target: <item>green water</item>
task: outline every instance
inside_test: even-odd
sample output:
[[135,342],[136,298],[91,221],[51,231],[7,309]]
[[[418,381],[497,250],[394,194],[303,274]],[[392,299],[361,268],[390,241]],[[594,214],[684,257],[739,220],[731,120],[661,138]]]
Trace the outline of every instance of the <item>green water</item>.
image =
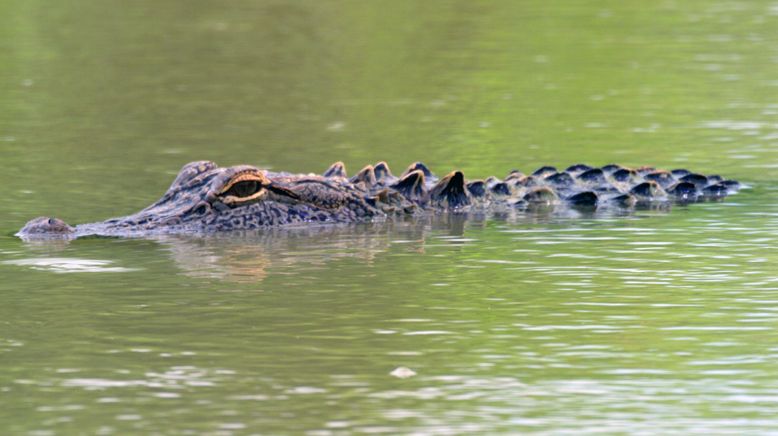
[[[778,201],[778,3],[757,1],[459,1],[437,2],[385,1],[78,1],[0,0],[0,369],[0,428],[3,434],[451,434],[508,432],[755,433],[778,432]],[[579,162],[684,167],[736,178],[753,187],[728,200],[618,217],[522,216],[470,219],[442,216],[416,221],[157,240],[84,239],[67,244],[25,244],[10,235],[37,215],[55,215],[75,224],[138,211],[159,197],[183,163],[204,158],[225,165],[247,163],[296,172],[318,172],[340,159],[354,172],[364,164],[386,159],[396,171],[418,159],[442,173],[457,167],[472,177]],[[402,365],[417,375],[402,380],[389,374]]]

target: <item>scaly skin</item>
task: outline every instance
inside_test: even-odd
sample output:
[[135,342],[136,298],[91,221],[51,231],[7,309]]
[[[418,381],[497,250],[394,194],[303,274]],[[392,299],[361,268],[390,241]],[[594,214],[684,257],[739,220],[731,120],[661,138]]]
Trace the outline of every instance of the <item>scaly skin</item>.
[[159,234],[205,233],[310,223],[338,223],[376,220],[399,214],[413,214],[428,211],[452,211],[522,209],[552,206],[587,208],[631,208],[637,205],[719,199],[739,191],[739,182],[689,172],[685,170],[661,171],[646,167],[630,169],[615,165],[593,168],[578,163],[559,173],[554,167],[542,167],[529,176],[513,170],[506,178],[467,181],[461,172],[455,171],[438,180],[422,163],[414,163],[399,177],[394,176],[384,162],[368,166],[349,179],[341,162],[335,163],[322,176],[267,172],[248,165],[220,168],[212,162],[202,161],[186,164],[165,194],[155,203],[133,215],[73,227],[56,218],[40,217],[29,221],[16,235],[24,239],[73,238],[91,235],[129,237]]

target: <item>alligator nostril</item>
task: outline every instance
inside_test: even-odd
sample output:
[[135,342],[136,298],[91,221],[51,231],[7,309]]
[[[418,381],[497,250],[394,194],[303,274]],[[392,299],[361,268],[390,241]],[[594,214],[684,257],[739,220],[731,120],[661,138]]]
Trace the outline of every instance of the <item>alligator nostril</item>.
[[48,220],[48,224],[50,225],[54,225],[56,222],[57,221],[53,218],[49,218]]

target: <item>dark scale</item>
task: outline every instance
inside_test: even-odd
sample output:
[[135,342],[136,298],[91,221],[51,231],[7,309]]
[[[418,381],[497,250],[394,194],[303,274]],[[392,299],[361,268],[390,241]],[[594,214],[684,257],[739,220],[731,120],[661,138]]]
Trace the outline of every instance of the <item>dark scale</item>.
[[652,181],[648,181],[639,184],[633,187],[629,192],[641,199],[646,200],[653,200],[660,196],[664,194],[661,187],[657,183]]
[[512,184],[517,187],[522,187],[526,188],[538,186],[540,182],[537,177],[533,176],[525,176],[525,177],[513,180]]
[[597,168],[588,170],[578,175],[577,178],[580,181],[590,184],[601,184],[606,183],[606,179],[604,173],[601,169]]
[[511,170],[504,180],[506,181],[518,179],[525,177],[525,174],[518,170],[514,169],[515,170]]
[[683,169],[675,169],[671,171],[671,174],[677,178],[680,178],[687,175],[691,173],[689,170]]
[[508,196],[511,195],[511,191],[507,183],[503,182],[502,182],[492,185],[489,189],[489,191],[493,194],[504,196]]
[[651,166],[642,166],[635,169],[635,171],[641,176],[652,173],[656,171],[656,168],[655,168]]
[[378,162],[374,167],[374,174],[377,182],[384,182],[391,179],[395,179],[391,172],[387,163],[385,162]]
[[481,180],[473,181],[467,184],[467,188],[470,193],[473,197],[484,197],[486,194],[486,187],[485,182]]
[[421,171],[427,179],[434,177],[432,173],[426,165],[420,162],[415,162],[409,166],[403,174],[406,175],[414,171]]
[[584,172],[592,169],[592,167],[588,165],[584,164],[574,164],[565,169],[565,172],[571,173],[575,173]]
[[695,184],[698,188],[702,188],[708,185],[708,178],[702,174],[690,173],[680,178],[680,181],[687,182]]
[[538,177],[542,178],[555,173],[558,172],[556,168],[552,166],[544,166],[539,168],[531,174],[534,176]]
[[560,173],[555,173],[545,178],[545,182],[558,187],[568,187],[574,185],[575,181],[571,175],[566,172],[558,172]]
[[667,190],[668,194],[680,200],[693,200],[697,198],[698,192],[696,187],[693,183],[685,182],[679,182]]
[[611,176],[615,181],[620,182],[628,182],[637,176],[637,173],[633,170],[622,168],[612,173]]
[[[414,163],[398,178],[393,176],[386,162],[366,166],[349,181],[343,162],[334,163],[322,176],[269,172],[247,165],[220,168],[211,162],[203,161],[185,165],[160,199],[136,214],[73,227],[56,218],[40,217],[30,221],[16,234],[24,239],[45,238],[69,239],[90,235],[117,236],[139,236],[164,233],[199,233],[249,229],[300,223],[343,223],[385,218],[389,214],[409,214],[415,216],[425,211],[486,211],[494,207],[513,206],[530,210],[548,207],[564,207],[629,208],[638,202],[690,201],[698,197],[719,199],[738,191],[742,186],[736,181],[678,170],[669,174],[682,180],[670,185],[667,174],[644,166],[639,169],[645,181],[636,172],[616,165],[607,165],[598,170],[579,163],[568,168],[568,172],[558,172],[554,166],[542,167],[529,177],[514,171],[503,181],[494,177],[469,181],[460,171],[454,171],[439,180],[423,163]],[[667,195],[661,187],[667,183]]]
[[728,189],[725,185],[721,184],[714,184],[705,187],[702,191],[703,195],[708,198],[725,198],[728,194]]
[[655,171],[650,173],[643,176],[645,180],[654,181],[664,188],[666,188],[676,183],[676,179],[670,172],[662,171]]
[[616,171],[623,169],[623,167],[619,165],[615,164],[608,164],[601,167],[601,170],[606,174],[611,174],[615,172]]
[[593,207],[597,205],[598,197],[596,193],[589,191],[584,191],[586,192],[581,192],[566,198],[567,202],[573,205],[580,206],[589,206]]

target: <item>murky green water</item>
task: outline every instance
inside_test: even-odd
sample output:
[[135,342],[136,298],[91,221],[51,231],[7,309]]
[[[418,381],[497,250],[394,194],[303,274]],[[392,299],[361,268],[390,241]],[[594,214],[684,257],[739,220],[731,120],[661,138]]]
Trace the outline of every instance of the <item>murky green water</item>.
[[[755,1],[456,2],[76,1],[5,0],[0,2],[0,348],[0,426],[3,434],[254,433],[277,434],[417,433],[428,434],[564,431],[754,433],[778,430],[778,182],[778,3]],[[10,235],[31,217],[50,213],[75,224],[133,212],[156,200],[185,162],[204,159],[302,172],[319,171],[339,159],[352,169],[383,159],[399,168],[419,158],[441,173],[455,167],[474,177],[577,161],[690,168],[737,178],[754,187],[727,201],[619,217],[533,216],[464,220],[457,217],[330,228],[269,231],[258,234],[148,240],[86,239],[67,244],[24,244]],[[388,374],[401,365],[418,373],[404,380]]]

